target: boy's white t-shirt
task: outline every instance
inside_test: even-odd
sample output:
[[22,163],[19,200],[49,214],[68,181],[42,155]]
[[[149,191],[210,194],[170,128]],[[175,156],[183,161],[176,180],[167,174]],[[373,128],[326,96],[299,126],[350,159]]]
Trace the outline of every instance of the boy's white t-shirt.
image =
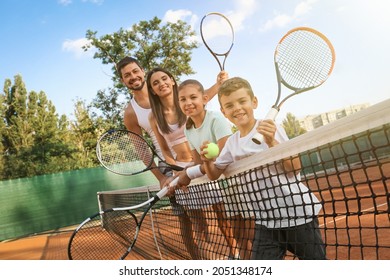
[[[310,222],[319,212],[322,207],[319,201],[309,189],[305,185],[300,182],[300,175],[292,174],[287,175],[275,166],[260,169],[240,176],[241,184],[240,189],[245,197],[245,203],[251,203],[256,216],[256,224],[260,224],[269,228],[281,228],[297,226]],[[253,142],[252,138],[256,131],[257,123],[248,135],[241,137],[239,131],[230,136],[215,163],[216,167],[220,169],[224,169],[230,164],[239,160],[260,152],[268,148],[267,144],[263,143],[259,145]],[[289,140],[283,128],[277,124],[277,130],[274,138],[280,143]]]
[[[220,169],[226,169],[228,165],[234,162],[260,152],[269,148],[265,142],[259,145],[252,141],[253,135],[257,132],[256,128],[259,124],[257,122],[252,130],[247,136],[241,137],[240,131],[238,131],[229,137],[226,142],[224,147],[217,158],[215,162],[215,166]],[[277,130],[275,135],[275,139],[280,143],[287,141],[288,137],[284,130],[281,126],[277,125]]]

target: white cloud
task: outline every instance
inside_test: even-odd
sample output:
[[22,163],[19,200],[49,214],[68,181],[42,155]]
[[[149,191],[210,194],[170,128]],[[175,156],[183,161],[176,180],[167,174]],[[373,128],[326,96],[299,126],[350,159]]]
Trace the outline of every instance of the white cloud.
[[72,3],[72,0],[58,0],[58,3],[61,5],[66,6]]
[[82,2],[90,2],[90,3],[99,5],[103,4],[104,0],[82,0]]
[[311,0],[303,2],[302,2],[297,5],[294,10],[294,14],[293,18],[298,18],[296,17],[302,16],[308,13],[312,8],[312,4],[316,2],[316,1]]
[[85,38],[81,38],[79,39],[73,40],[67,39],[62,45],[62,49],[63,51],[73,53],[76,58],[80,58],[86,56],[91,57],[95,51],[92,47],[86,53],[82,48],[82,47],[89,44],[89,40]]
[[178,9],[180,10],[168,10],[165,14],[163,18],[163,22],[169,22],[174,23],[180,20],[188,22],[192,27],[194,26],[198,18],[197,16],[190,11],[188,10]]
[[284,14],[277,14],[272,20],[268,20],[261,29],[264,31],[269,30],[275,27],[282,27],[288,25],[293,19],[292,17]]
[[262,31],[267,31],[274,28],[278,28],[286,26],[292,22],[298,20],[302,17],[306,15],[312,10],[312,6],[318,1],[316,0],[308,0],[300,2],[294,9],[294,11],[292,15],[275,12],[275,16],[271,19],[266,22],[260,29]]
[[249,17],[255,13],[258,7],[258,3],[254,0],[236,0],[235,3],[235,8],[234,12],[227,12],[226,15],[232,23],[233,26],[235,31],[238,31],[244,29],[244,20],[248,19]]
[[[188,10],[180,9],[178,10],[168,10],[165,14],[162,20],[164,22],[169,22],[174,23],[180,20],[187,22],[191,27],[192,31],[197,29],[196,23],[197,25],[198,20],[198,16],[194,14],[190,11]],[[199,41],[199,40],[195,35],[193,38],[189,38],[190,41]]]
[[[235,33],[241,30],[245,29],[244,22],[246,20],[253,14],[254,14],[257,8],[258,4],[255,0],[235,0],[234,5],[234,9],[230,11],[226,11],[222,12],[229,20],[233,27]],[[207,40],[219,36],[230,35],[230,29],[226,27],[226,22],[221,19],[215,17],[210,19],[208,22],[204,22],[205,26],[204,31],[208,31],[204,34]]]
[[[233,27],[235,32],[244,29],[244,20],[248,19],[251,15],[255,13],[258,5],[258,2],[255,0],[234,0],[234,9],[231,11],[227,11],[221,12],[228,18],[231,23]],[[199,27],[200,21],[199,17],[201,18],[204,16],[203,14],[199,16],[195,14],[192,11],[183,9],[177,10],[168,10],[165,14],[162,20],[164,22],[177,22],[178,20],[182,20],[188,23],[191,27],[199,36]],[[227,30],[224,23],[213,21],[208,28],[206,27],[207,30],[211,30],[216,34],[207,34],[208,39],[213,37],[223,35]],[[200,36],[192,39],[201,42]]]

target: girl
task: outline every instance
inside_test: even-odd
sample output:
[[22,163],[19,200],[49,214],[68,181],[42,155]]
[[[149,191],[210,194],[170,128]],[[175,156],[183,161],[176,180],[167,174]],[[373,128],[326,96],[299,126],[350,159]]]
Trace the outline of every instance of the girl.
[[[180,107],[183,112],[188,118],[184,132],[189,142],[192,154],[195,164],[202,164],[200,156],[205,153],[199,149],[206,142],[212,142],[216,143],[221,151],[224,146],[227,139],[232,133],[231,126],[223,115],[219,112],[206,110],[205,107],[210,98],[204,91],[202,84],[196,80],[186,80],[178,87],[178,96]],[[237,218],[233,211],[226,212],[223,202],[212,204],[212,207],[217,216],[219,227],[223,233],[228,244],[231,249],[229,258],[234,259],[240,258],[239,254],[239,250],[233,250],[236,246],[238,241],[240,249],[242,249],[241,254],[243,259],[249,259],[250,250],[248,240],[248,238],[243,238],[242,229],[235,221],[242,220]],[[231,217],[230,222],[227,218],[227,215],[236,217]],[[231,221],[235,224],[232,230]]]

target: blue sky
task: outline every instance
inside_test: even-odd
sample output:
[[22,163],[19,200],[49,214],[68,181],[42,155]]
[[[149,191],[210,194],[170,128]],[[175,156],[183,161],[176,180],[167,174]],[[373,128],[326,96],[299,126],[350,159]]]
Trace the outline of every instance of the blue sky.
[[[390,97],[389,74],[388,64],[390,60],[390,1],[384,0],[220,0],[213,1],[155,0],[130,1],[125,0],[1,0],[0,7],[2,14],[0,21],[2,42],[0,46],[0,80],[2,84],[6,78],[12,79],[17,74],[22,75],[28,91],[43,91],[54,104],[59,114],[65,114],[72,118],[74,101],[79,98],[90,102],[95,96],[97,91],[111,86],[110,68],[101,64],[100,60],[92,59],[92,53],[86,53],[81,50],[81,45],[85,44],[85,34],[88,29],[98,31],[98,36],[117,31],[121,28],[128,28],[142,20],[149,20],[156,16],[166,21],[185,20],[199,33],[199,23],[204,14],[214,11],[223,13],[229,17],[233,23],[236,33],[235,44],[226,63],[226,69],[231,76],[240,76],[249,80],[260,102],[256,115],[262,118],[273,103],[277,89],[273,60],[274,49],[278,41],[288,30],[300,26],[308,26],[323,32],[332,42],[336,51],[336,64],[332,75],[324,85],[310,92],[305,93],[286,102],[279,115],[278,120],[284,118],[286,113],[291,112],[298,117],[324,112],[353,104],[366,103],[375,104]],[[203,46],[194,51],[191,64],[196,73],[190,77],[200,80],[206,87],[213,85],[219,69],[214,59]],[[209,109],[219,110],[218,101],[212,99]]]

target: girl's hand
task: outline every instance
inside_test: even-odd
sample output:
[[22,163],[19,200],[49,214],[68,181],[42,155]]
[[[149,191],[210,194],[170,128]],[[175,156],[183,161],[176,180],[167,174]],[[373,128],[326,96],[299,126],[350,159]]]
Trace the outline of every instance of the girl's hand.
[[217,84],[220,85],[229,78],[229,76],[227,72],[223,70],[220,72],[219,73],[217,77]]
[[203,143],[200,148],[200,159],[204,162],[213,161],[216,159],[210,159],[206,157],[205,158],[206,151],[203,150],[206,149],[208,144],[210,143],[210,141],[207,141],[203,142]]

